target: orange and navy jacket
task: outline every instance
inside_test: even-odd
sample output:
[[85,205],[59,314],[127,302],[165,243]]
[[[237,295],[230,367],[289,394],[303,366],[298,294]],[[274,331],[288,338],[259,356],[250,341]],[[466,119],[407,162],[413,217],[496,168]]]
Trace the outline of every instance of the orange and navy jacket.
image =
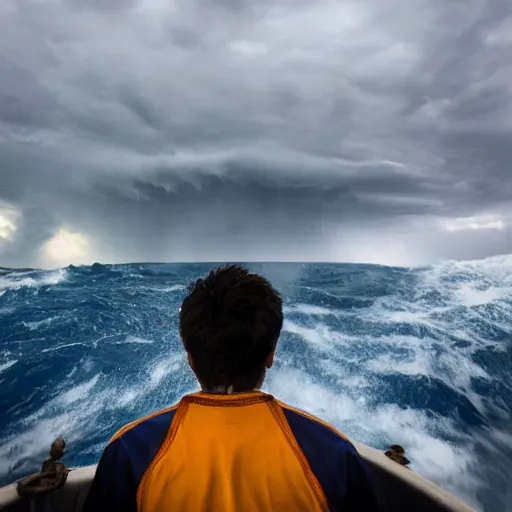
[[239,395],[222,395],[199,393],[187,395],[176,405],[129,424],[116,433],[105,448],[83,508],[84,512],[110,511],[143,512],[171,511],[190,512],[223,511],[229,512],[368,511],[377,510],[373,489],[366,472],[364,462],[348,439],[328,424],[306,413],[282,403],[269,394],[257,391]]

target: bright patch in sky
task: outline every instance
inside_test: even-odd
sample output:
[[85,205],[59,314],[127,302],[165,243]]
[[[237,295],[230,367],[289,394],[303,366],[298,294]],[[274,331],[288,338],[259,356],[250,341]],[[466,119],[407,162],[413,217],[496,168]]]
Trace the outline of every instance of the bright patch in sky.
[[43,249],[45,257],[52,262],[64,264],[75,263],[84,263],[89,254],[90,246],[88,240],[83,234],[76,232],[71,232],[61,228],[52,238],[45,243]]
[[487,230],[492,229],[502,231],[506,228],[507,225],[505,221],[501,216],[495,215],[482,215],[470,217],[453,219],[442,222],[442,230],[449,232],[454,232],[466,230]]
[[17,228],[14,223],[2,215],[0,215],[0,239],[4,239],[6,240],[11,239]]

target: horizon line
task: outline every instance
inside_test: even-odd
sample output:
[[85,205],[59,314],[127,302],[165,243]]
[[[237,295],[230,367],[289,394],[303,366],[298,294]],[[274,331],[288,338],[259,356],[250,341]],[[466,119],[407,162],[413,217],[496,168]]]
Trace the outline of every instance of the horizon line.
[[341,265],[370,266],[403,269],[418,269],[427,268],[444,263],[458,263],[484,261],[499,258],[512,258],[512,253],[503,253],[481,258],[471,259],[442,259],[428,264],[408,265],[396,265],[368,262],[352,262],[348,261],[316,260],[305,261],[297,260],[233,260],[229,259],[223,260],[197,261],[130,261],[111,263],[98,261],[88,264],[70,263],[64,266],[48,267],[5,267],[0,264],[0,270],[21,271],[52,271],[66,269],[70,267],[91,267],[94,265],[111,266],[134,265],[211,265],[234,264],[246,265],[255,264],[270,264],[274,265],[283,264],[308,265]]

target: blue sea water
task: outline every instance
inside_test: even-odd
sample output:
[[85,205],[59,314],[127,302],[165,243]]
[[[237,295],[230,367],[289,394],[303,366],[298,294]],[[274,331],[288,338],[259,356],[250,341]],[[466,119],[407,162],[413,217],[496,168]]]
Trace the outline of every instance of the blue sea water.
[[[247,264],[250,269],[267,276],[282,293],[285,303],[285,321],[274,367],[269,372],[263,389],[336,425],[355,440],[383,449],[394,443],[402,444],[412,462],[411,468],[480,510],[497,511],[512,510],[512,256],[469,262],[449,262],[426,268],[413,269],[341,264]],[[147,264],[97,265],[48,271],[0,269],[0,485],[37,470],[55,436],[64,436],[69,445],[65,461],[70,466],[96,463],[108,438],[125,423],[175,402],[185,393],[199,389],[186,362],[177,332],[177,315],[187,284],[202,276],[216,264]]]

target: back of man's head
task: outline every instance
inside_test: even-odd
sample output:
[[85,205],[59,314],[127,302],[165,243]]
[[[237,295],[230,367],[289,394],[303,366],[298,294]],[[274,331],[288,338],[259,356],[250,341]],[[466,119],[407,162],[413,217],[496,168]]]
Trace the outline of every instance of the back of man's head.
[[226,389],[231,386],[234,391],[247,391],[259,385],[264,374],[267,359],[274,351],[283,324],[282,300],[279,294],[266,279],[237,265],[230,265],[215,269],[204,279],[199,279],[190,289],[190,294],[185,298],[180,313],[180,332],[185,348],[192,360],[194,372],[205,390]]

